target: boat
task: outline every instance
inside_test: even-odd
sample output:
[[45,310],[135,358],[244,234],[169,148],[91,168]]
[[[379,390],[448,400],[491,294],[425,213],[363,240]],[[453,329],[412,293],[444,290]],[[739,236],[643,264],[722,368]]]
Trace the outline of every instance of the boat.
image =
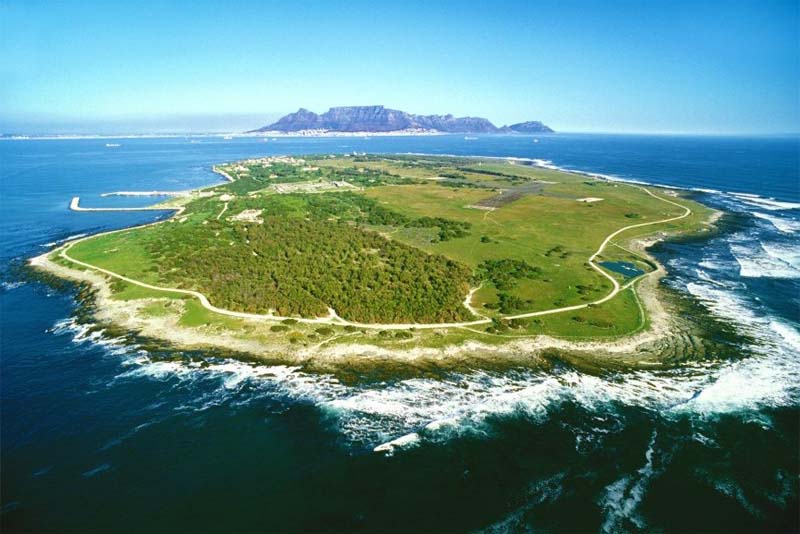
[[533,141],[534,143],[538,143],[539,141],[539,140],[535,138]]
[[475,140],[479,139],[476,137],[470,136],[466,136],[465,135],[464,140]]
[[115,147],[120,147],[121,145],[117,143],[106,143],[105,146],[110,148]]
[[225,140],[231,140],[232,138],[232,136],[231,135],[227,135],[222,138]]

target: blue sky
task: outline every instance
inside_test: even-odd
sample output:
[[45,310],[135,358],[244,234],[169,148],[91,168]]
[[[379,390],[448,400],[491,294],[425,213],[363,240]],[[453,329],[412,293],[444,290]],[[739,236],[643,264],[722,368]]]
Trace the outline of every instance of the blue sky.
[[539,119],[561,131],[735,133],[800,132],[800,18],[797,1],[657,1],[385,2],[155,2],[60,2],[0,0],[0,130],[87,129],[123,125],[140,129],[252,128],[301,106],[320,112],[337,105],[381,104],[411,112],[485,116],[497,124]]

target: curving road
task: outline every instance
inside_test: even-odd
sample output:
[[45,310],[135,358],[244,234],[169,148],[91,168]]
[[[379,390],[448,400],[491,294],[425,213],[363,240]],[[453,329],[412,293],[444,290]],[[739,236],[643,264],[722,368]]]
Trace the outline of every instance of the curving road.
[[[308,324],[322,324],[357,327],[363,329],[396,330],[413,328],[424,329],[457,328],[489,324],[493,321],[487,317],[471,321],[447,323],[401,323],[381,324],[352,322],[339,317],[333,309],[329,309],[329,316],[317,318],[303,318],[232,311],[214,306],[205,295],[197,291],[151,285],[73,258],[67,254],[68,250],[77,243],[99,236],[130,230],[130,227],[85,237],[65,244],[59,255],[70,262],[105,274],[132,284],[152,290],[190,295],[197,298],[205,309],[223,315],[247,319],[277,321],[292,319]],[[612,283],[612,292],[593,302],[513,315],[501,315],[502,320],[521,319],[582,309],[603,303],[615,297],[620,291],[631,287],[635,280],[621,286],[614,277],[594,262],[613,238],[628,230],[653,225],[666,223],[682,219],[692,214],[692,210],[678,203],[659,196],[644,187],[634,185],[649,195],[664,202],[679,207],[685,211],[682,215],[650,222],[636,224],[623,227],[608,235],[597,250],[588,260],[589,265]],[[157,221],[137,227],[141,228],[165,222]],[[468,302],[476,289],[471,289],[465,302]],[[176,207],[176,215],[184,210]],[[649,276],[653,272],[642,275]]]

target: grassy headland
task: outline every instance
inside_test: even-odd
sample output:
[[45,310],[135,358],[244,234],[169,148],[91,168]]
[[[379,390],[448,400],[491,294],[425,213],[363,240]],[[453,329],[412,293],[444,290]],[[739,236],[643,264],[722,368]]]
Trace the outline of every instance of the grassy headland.
[[[349,346],[395,349],[451,349],[476,340],[487,346],[545,335],[573,341],[610,343],[652,329],[654,314],[663,312],[653,294],[660,268],[645,252],[642,240],[705,231],[713,211],[670,190],[594,179],[505,160],[388,155],[343,157],[267,158],[216,166],[230,181],[162,204],[182,211],[165,222],[85,238],[62,246],[37,262],[62,276],[92,276],[94,284],[106,280],[106,320],[125,320],[129,326],[178,343],[220,345],[256,353],[292,351],[312,355],[324,348],[341,354]],[[610,262],[633,276],[604,268]]]

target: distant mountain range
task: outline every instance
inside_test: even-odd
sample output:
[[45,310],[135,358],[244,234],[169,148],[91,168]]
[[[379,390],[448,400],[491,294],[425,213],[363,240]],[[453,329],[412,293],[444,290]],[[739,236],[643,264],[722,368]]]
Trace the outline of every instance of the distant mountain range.
[[553,133],[552,129],[538,121],[528,121],[498,128],[487,119],[478,117],[455,117],[451,115],[418,115],[379,106],[370,106],[333,107],[321,115],[302,108],[281,118],[277,122],[247,133],[267,132],[272,131],[285,133],[307,131],[344,132],[382,132],[409,131],[455,133]]

